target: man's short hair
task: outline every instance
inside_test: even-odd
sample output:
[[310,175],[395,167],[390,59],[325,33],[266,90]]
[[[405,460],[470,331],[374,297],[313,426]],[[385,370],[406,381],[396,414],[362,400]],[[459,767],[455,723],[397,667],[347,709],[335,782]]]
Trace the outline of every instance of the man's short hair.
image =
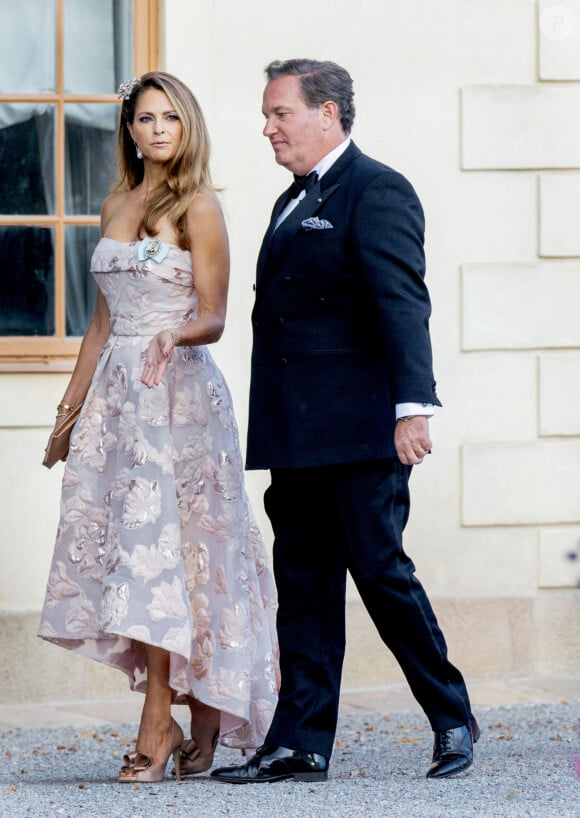
[[344,68],[331,61],[318,61],[310,59],[290,59],[283,61],[278,60],[270,63],[265,69],[266,76],[269,81],[288,75],[299,76],[304,100],[308,107],[315,108],[328,101],[333,101],[339,109],[342,128],[346,134],[350,134],[354,120],[355,114],[353,83],[351,76]]

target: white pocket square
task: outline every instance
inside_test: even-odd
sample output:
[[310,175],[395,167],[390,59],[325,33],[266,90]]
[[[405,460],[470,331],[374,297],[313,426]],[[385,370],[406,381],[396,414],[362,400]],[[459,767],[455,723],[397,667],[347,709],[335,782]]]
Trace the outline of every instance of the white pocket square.
[[332,229],[333,225],[327,220],[316,217],[311,217],[304,220],[301,223],[302,228],[306,230],[315,230]]

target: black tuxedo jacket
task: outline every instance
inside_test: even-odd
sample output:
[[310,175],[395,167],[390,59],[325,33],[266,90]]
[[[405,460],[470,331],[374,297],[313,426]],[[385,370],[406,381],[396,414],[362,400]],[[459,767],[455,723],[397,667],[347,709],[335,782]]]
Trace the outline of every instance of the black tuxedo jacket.
[[432,305],[425,285],[424,222],[422,207],[411,184],[398,172],[368,157],[353,142],[289,216],[274,230],[276,220],[290,197],[289,189],[278,198],[258,259],[255,299],[252,315],[253,339],[246,465],[248,469],[300,468],[394,457],[395,403],[426,402],[440,405],[436,395],[428,322]]

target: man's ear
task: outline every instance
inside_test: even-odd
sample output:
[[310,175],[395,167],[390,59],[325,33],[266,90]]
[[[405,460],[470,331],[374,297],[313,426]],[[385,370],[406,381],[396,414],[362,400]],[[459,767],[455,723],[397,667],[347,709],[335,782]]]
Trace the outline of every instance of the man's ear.
[[327,130],[335,125],[337,122],[340,123],[340,113],[337,105],[334,101],[328,100],[321,105],[320,109],[322,116],[323,129]]

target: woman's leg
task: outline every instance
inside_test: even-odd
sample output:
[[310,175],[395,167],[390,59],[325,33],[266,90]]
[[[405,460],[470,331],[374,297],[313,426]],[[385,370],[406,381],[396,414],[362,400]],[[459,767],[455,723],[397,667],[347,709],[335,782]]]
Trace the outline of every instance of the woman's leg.
[[219,733],[221,711],[203,703],[192,696],[188,696],[188,703],[191,715],[191,737],[198,748],[202,756],[213,755],[217,740],[216,738]]
[[[182,733],[179,727],[174,721],[171,714],[172,691],[169,685],[169,654],[166,650],[148,645],[144,645],[147,661],[147,689],[140,722],[136,751],[152,759],[153,766],[166,762],[178,739],[182,741]],[[121,770],[119,778],[130,777],[135,774],[130,770]]]
[[183,741],[181,751],[181,762],[182,774],[191,775],[206,771],[212,766],[215,750],[219,736],[219,731],[221,715],[220,711],[201,702],[192,696],[187,696],[191,715],[191,739]]

